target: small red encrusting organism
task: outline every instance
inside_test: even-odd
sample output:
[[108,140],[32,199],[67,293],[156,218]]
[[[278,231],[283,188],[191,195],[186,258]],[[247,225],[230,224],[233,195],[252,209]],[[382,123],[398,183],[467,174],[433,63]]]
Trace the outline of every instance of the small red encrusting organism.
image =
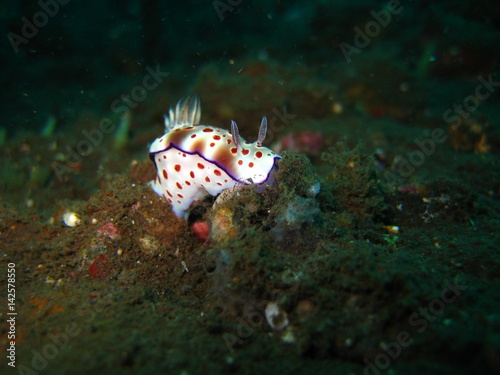
[[287,150],[300,152],[312,155],[318,155],[321,151],[324,145],[323,139],[323,135],[319,132],[315,132],[307,130],[303,130],[303,131],[291,133],[282,138],[274,148],[277,153],[281,153],[283,150]]
[[417,186],[415,185],[405,185],[407,186],[400,187],[399,190],[400,192],[404,192],[412,194],[418,194],[418,190],[419,190]]
[[116,227],[113,223],[109,222],[102,226],[97,230],[99,233],[107,236],[112,239],[116,238],[118,235],[118,231]]
[[369,112],[371,116],[375,118],[379,118],[383,117],[386,113],[386,111],[384,108],[380,107],[374,107],[370,109],[369,108]]
[[109,276],[111,272],[111,263],[107,255],[103,254],[97,257],[88,268],[88,272],[90,277],[97,280],[102,280]]
[[209,239],[210,231],[210,227],[206,221],[198,221],[191,224],[191,228],[194,234],[201,242],[205,242]]

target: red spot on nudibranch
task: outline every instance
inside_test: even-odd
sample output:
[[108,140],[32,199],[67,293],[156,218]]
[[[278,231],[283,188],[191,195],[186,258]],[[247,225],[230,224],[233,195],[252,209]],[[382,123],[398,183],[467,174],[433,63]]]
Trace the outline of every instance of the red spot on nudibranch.
[[174,197],[173,196],[168,190],[166,191],[168,196],[170,197]]
[[181,155],[184,157],[186,157],[186,154],[184,153]]
[[181,165],[177,164],[174,166],[175,171],[180,172],[181,168]]
[[161,160],[162,159],[158,158],[158,162],[161,162]]
[[212,142],[211,144],[210,142],[210,147],[214,147],[215,145],[216,144]]
[[185,183],[185,184],[189,186],[192,184],[190,182],[186,180]]
[[167,197],[168,202],[172,204],[173,203],[172,199],[168,198]]
[[207,176],[205,179],[206,182],[210,182],[210,178]]
[[178,194],[176,195],[180,198],[184,198],[185,197],[181,194]]
[[217,169],[216,170],[215,168],[214,173],[216,176],[221,176],[221,171]]
[[198,134],[193,134],[192,133],[191,138],[195,138],[197,135]]
[[213,138],[215,140],[219,140],[222,138],[218,135],[214,135]]
[[165,179],[168,179],[168,175],[166,170],[164,169],[163,168],[162,172]]
[[213,132],[213,129],[209,128],[205,128],[204,130],[203,128],[203,132]]
[[231,152],[232,154],[236,154],[237,153],[237,149],[238,148],[235,147],[231,148]]
[[251,162],[247,165],[251,168],[255,165],[253,164],[255,163]]
[[249,150],[247,149],[243,149],[242,152],[243,155],[247,155],[249,152]]
[[229,146],[232,142],[232,140],[231,139],[227,139],[227,143]]
[[195,178],[195,175],[193,171],[190,171],[190,174],[191,178]]
[[242,159],[241,161],[240,159],[238,162],[238,165],[242,165],[243,163]]
[[163,155],[163,159],[166,159],[167,158],[166,155]]
[[182,189],[182,185],[178,182],[176,182],[176,186],[180,189]]
[[219,186],[221,186],[223,185],[219,182],[217,182],[218,187]]
[[205,167],[202,163],[198,163],[197,165],[199,169],[204,169]]
[[257,158],[261,158],[263,154],[261,153],[263,152],[257,151],[255,154],[255,155]]

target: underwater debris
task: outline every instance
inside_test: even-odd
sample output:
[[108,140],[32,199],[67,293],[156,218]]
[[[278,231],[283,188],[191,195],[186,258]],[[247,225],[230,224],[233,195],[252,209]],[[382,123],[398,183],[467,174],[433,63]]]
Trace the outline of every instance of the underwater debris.
[[468,223],[475,210],[474,205],[475,197],[464,187],[446,180],[442,179],[435,182],[424,184],[413,190],[403,189],[394,193],[388,197],[389,212],[395,222],[399,223],[398,232],[400,227],[409,227],[446,222],[464,223]]
[[113,143],[113,150],[118,151],[122,150],[129,142],[129,133],[131,122],[131,113],[132,112],[128,111],[122,115],[119,121],[117,129],[115,135]]
[[62,215],[62,219],[65,225],[69,227],[75,227],[83,223],[82,222],[82,221],[78,215],[74,212],[66,212]]
[[331,106],[331,110],[333,114],[338,115],[340,115],[344,113],[344,105],[339,101],[334,101]]
[[308,223],[311,224],[320,220],[322,213],[319,207],[319,203],[313,199],[309,198],[303,198],[297,196],[292,199],[280,214],[275,217],[276,226],[271,230],[276,240],[280,241],[287,237],[292,232],[299,231],[303,225]]
[[490,140],[492,131],[491,127],[487,121],[476,116],[467,119],[463,119],[449,126],[448,131],[449,141],[452,147],[456,151],[465,152],[488,153],[491,149],[491,144]]
[[216,241],[227,241],[236,238],[238,232],[238,228],[235,224],[234,215],[234,210],[229,206],[224,206],[220,204],[215,204],[210,215],[211,219],[212,226],[212,230],[210,234],[211,238]]
[[57,125],[57,117],[53,115],[50,115],[40,133],[41,136],[47,138],[53,135]]
[[428,75],[431,69],[431,65],[437,60],[436,53],[437,45],[435,41],[430,41],[425,43],[422,50],[422,53],[416,64],[415,71],[416,69],[416,75],[419,81],[424,80]]
[[150,235],[146,235],[138,240],[140,247],[141,251],[150,256],[155,256],[159,254],[160,252],[160,245],[158,241],[155,237]]
[[108,222],[100,227],[97,231],[97,232],[106,236],[112,239],[115,239],[117,236],[118,238],[118,231],[116,227],[112,222]]
[[289,322],[286,312],[275,302],[270,302],[266,307],[265,312],[266,320],[269,325],[272,329],[281,331],[288,326]]
[[106,254],[101,254],[92,262],[88,269],[88,273],[91,278],[97,280],[102,280],[108,277],[111,273],[111,263],[109,259]]

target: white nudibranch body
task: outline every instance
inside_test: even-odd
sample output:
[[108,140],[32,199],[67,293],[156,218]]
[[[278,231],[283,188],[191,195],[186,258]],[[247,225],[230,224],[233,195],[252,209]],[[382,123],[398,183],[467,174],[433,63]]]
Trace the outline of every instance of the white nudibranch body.
[[187,218],[191,204],[195,201],[203,199],[209,195],[216,196],[226,189],[237,185],[266,184],[275,168],[277,160],[282,157],[262,145],[267,127],[267,119],[263,118],[257,142],[251,143],[247,142],[239,136],[238,128],[235,122],[231,120],[231,132],[220,128],[200,124],[201,111],[198,97],[188,98],[179,102],[174,110],[170,108],[169,117],[165,117],[166,134],[154,141],[150,148],[150,157],[154,163],[157,171],[157,176],[150,184],[156,193],[166,198],[177,216]]

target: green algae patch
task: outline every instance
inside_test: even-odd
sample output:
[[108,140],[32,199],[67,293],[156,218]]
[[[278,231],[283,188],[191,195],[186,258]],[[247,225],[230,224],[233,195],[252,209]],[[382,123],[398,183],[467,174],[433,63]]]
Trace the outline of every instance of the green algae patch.
[[376,167],[372,156],[362,152],[362,144],[351,149],[339,142],[336,146],[323,153],[321,157],[324,163],[323,169],[325,173],[323,187],[318,198],[324,211],[328,213],[330,224],[329,228],[333,235],[340,236],[348,235],[352,237],[362,238],[367,236],[367,232],[380,230],[381,220],[384,214],[384,197],[380,184]]

